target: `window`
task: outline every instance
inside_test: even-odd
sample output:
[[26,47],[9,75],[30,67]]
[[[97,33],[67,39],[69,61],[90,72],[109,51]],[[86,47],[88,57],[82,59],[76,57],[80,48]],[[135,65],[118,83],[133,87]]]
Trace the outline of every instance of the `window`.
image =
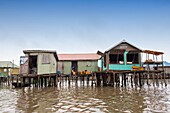
[[46,54],[43,54],[42,59],[42,64],[50,64],[50,55]]
[[139,63],[139,59],[138,55],[139,57],[138,53],[128,53],[127,56],[127,64],[138,64]]
[[124,64],[124,54],[111,54],[109,55],[110,61],[110,63],[113,64]]
[[26,56],[21,56],[20,59],[20,64],[25,64],[28,59],[28,57]]

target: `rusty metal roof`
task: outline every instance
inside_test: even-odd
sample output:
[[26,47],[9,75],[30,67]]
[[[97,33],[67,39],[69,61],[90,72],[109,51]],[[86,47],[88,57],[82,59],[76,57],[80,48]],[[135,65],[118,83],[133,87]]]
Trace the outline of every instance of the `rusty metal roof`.
[[87,60],[99,60],[101,56],[95,53],[89,53],[91,54],[85,53],[87,54],[58,54],[58,57],[60,61],[71,61],[84,60],[82,61]]
[[144,53],[156,55],[161,55],[165,53],[156,51],[149,50],[143,50],[142,52]]

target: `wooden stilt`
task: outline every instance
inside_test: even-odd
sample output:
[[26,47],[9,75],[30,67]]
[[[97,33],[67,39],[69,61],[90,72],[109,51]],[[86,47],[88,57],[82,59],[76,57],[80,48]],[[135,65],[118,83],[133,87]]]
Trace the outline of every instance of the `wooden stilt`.
[[113,74],[113,88],[115,84],[115,73],[111,73]]
[[156,76],[156,85],[159,86],[159,83],[158,79],[159,77],[159,73],[157,73]]
[[28,78],[29,88],[31,85],[31,78]]
[[152,72],[153,84],[154,87],[155,85],[155,74],[156,73]]
[[92,73],[92,76],[91,85],[92,87],[94,82],[94,78],[96,74],[97,73]]
[[89,76],[91,75],[87,75],[87,85],[89,85]]
[[19,79],[17,74],[17,87],[19,87]]
[[124,82],[124,78],[122,73],[121,75],[121,79],[122,77],[121,82],[121,87],[123,87]]
[[133,89],[133,77],[134,75],[132,73],[131,78],[131,86]]
[[44,82],[44,86],[47,87],[47,77],[43,78],[45,79]]
[[68,77],[68,84],[70,87],[70,79],[71,79],[69,75]]
[[101,73],[96,73],[97,85],[97,86],[101,86],[101,78],[100,77],[102,76]]
[[43,77],[40,78],[41,82],[41,87],[43,87]]
[[106,83],[107,77],[106,79],[107,75],[106,73],[99,75],[102,76],[103,86],[107,86],[107,81]]
[[21,78],[23,79],[22,82],[23,82],[22,86],[25,86],[25,77]]
[[142,73],[139,73],[139,86],[142,87],[142,82],[141,77],[142,79]]
[[56,86],[58,86],[58,75],[56,75]]
[[51,77],[49,75],[48,80],[48,87],[51,87]]
[[125,73],[123,74],[124,78],[124,85],[126,88],[126,74]]

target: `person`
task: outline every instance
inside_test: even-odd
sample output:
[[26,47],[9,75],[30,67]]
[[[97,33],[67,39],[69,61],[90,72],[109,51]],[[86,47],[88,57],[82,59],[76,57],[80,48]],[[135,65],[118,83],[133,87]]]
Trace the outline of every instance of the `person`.
[[72,67],[71,74],[71,76],[75,75],[75,69],[76,68]]

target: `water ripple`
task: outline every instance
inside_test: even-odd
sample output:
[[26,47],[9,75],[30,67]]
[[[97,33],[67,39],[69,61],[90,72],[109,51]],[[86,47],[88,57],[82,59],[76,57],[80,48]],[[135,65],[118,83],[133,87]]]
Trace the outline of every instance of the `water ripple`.
[[94,112],[107,113],[117,112],[126,113],[153,113],[151,112],[160,113],[166,113],[170,112],[170,90],[169,86],[164,88],[165,87],[157,87],[149,86],[151,87],[146,86],[141,88],[132,88],[128,87],[124,88],[120,87],[100,87],[78,86],[73,86],[68,87],[64,86],[59,87],[35,88],[32,87],[28,88],[13,89],[9,88],[0,88],[0,112],[49,112],[55,112],[59,113],[72,112],[79,113],[83,112],[88,113]]

